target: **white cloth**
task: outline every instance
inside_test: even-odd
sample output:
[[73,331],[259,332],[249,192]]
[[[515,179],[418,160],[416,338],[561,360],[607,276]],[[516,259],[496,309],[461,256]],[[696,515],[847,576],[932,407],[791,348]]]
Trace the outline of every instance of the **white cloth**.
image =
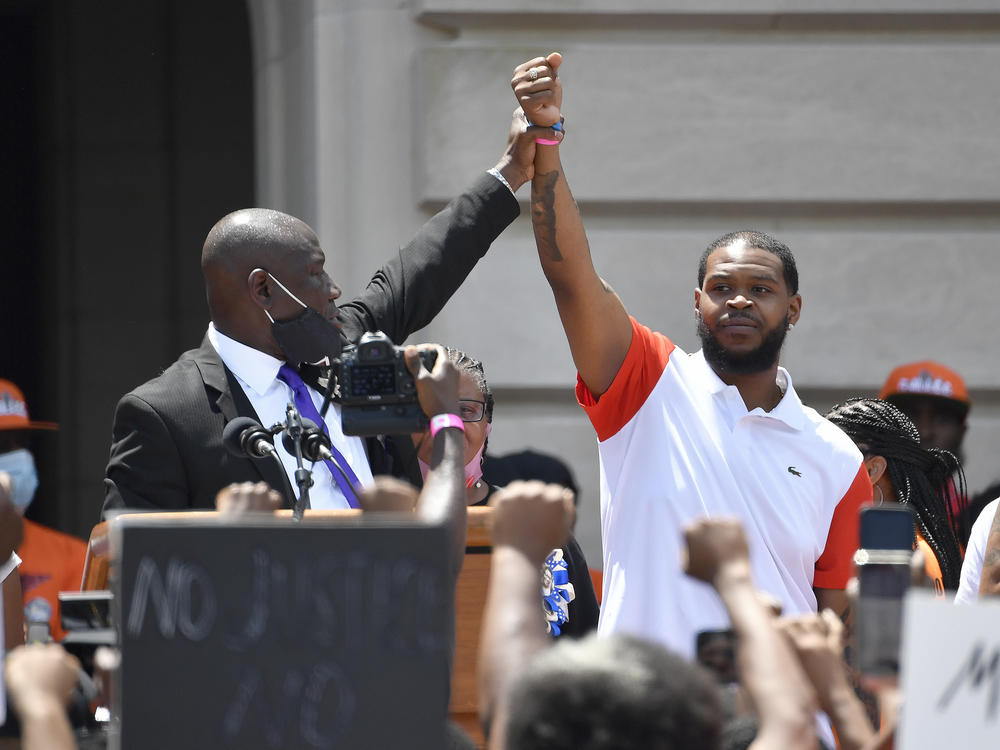
[[688,356],[664,336],[633,322],[633,339],[628,355],[607,392],[597,401],[581,382],[576,392],[598,433],[601,468],[601,516],[604,547],[604,581],[599,633],[627,632],[658,641],[692,659],[698,631],[729,627],[725,611],[712,587],[684,576],[680,564],[684,524],[703,516],[735,516],[741,520],[748,541],[754,585],[780,599],[786,615],[817,611],[813,587],[837,589],[846,585],[857,543],[857,509],[872,497],[860,452],[845,434],[800,401],[785,370],[778,370],[787,389],[773,411],[747,410],[738,390],[720,380],[699,352]]
[[[6,638],[5,635],[5,614],[3,604],[4,597],[0,593],[0,676],[3,676]],[[0,568],[0,583],[6,580],[9,575],[21,564],[21,559],[13,551],[8,559]],[[5,684],[4,680],[0,678],[0,726],[5,725],[6,715],[6,703]]]
[[[4,581],[22,562],[18,555],[13,551],[8,559],[0,568],[0,582]],[[0,618],[0,627],[2,627],[2,618]],[[0,597],[0,602],[2,602],[2,597]]]
[[955,596],[955,603],[972,603],[978,600],[983,562],[989,534],[1000,500],[999,498],[987,504],[973,524],[961,571],[960,583]]
[[[278,422],[284,422],[286,405],[294,400],[292,389],[277,378],[278,370],[285,363],[265,353],[236,341],[220,332],[210,322],[208,330],[209,340],[228,369],[233,373],[264,426],[269,427]],[[363,441],[359,436],[344,436],[338,404],[331,404],[325,419],[332,443],[345,457],[363,485],[371,485],[373,479]],[[312,467],[314,484],[309,490],[310,504],[313,509],[333,509],[350,507],[325,464],[319,463]],[[297,467],[295,457],[284,450],[280,438],[275,440],[275,447],[285,469],[294,492],[298,495],[294,474]],[[309,391],[318,412],[322,406],[323,396],[309,386]]]
[[498,169],[494,167],[486,171],[496,179],[502,184],[516,197],[516,194],[514,190],[508,182],[499,171]]

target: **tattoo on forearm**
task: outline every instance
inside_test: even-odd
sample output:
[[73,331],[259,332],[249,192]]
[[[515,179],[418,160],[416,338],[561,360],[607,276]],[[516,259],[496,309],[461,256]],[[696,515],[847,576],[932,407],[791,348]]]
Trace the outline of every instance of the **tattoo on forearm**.
[[540,253],[553,262],[560,262],[564,259],[559,250],[556,240],[556,218],[554,209],[555,195],[555,186],[560,176],[558,170],[545,174],[539,175],[541,184],[537,191],[533,191],[531,206],[536,242]]
[[983,567],[995,565],[1000,562],[1000,544],[992,547],[987,547],[987,552],[984,558]]
[[987,566],[996,565],[1000,560],[1000,512],[995,514],[988,537],[987,547],[983,562],[983,567]]
[[852,607],[848,603],[843,612],[839,616],[844,626],[844,633],[843,635],[845,642],[849,642],[853,635],[853,628],[851,624],[852,614]]

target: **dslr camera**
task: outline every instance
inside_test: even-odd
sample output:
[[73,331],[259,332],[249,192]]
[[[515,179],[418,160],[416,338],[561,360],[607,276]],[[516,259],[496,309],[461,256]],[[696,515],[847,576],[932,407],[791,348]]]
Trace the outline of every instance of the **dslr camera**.
[[[387,335],[379,331],[365,333],[355,348],[345,350],[334,365],[338,386],[334,400],[341,405],[342,426],[345,435],[368,436],[417,432],[425,430],[430,421],[419,404],[414,380],[407,367],[401,347],[396,347]],[[420,355],[425,367],[432,369],[436,360],[436,351],[421,351]]]

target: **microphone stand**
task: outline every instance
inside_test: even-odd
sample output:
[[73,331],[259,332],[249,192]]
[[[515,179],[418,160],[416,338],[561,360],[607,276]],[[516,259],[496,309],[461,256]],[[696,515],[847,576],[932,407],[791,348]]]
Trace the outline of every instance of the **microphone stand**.
[[302,439],[304,430],[301,417],[293,403],[288,403],[286,409],[285,432],[290,438],[293,444],[297,467],[294,476],[299,489],[299,495],[293,507],[293,520],[297,522],[302,520],[304,510],[311,507],[309,496],[309,488],[313,483],[311,471],[304,466],[302,447]]
[[356,497],[358,488],[356,488],[336,457],[330,451],[332,444],[330,437],[311,420],[303,419],[302,449],[304,458],[313,463],[322,461],[335,468],[346,484],[353,490]]
[[280,457],[277,452],[273,450],[267,454],[276,464],[279,470],[282,481],[282,488],[292,506],[293,510],[297,502],[296,497],[286,472],[285,467]]
[[255,461],[270,459],[275,462],[281,481],[281,491],[284,500],[290,507],[294,507],[296,497],[284,465],[273,444],[274,436],[284,430],[284,424],[279,422],[266,429],[253,418],[244,416],[235,418],[227,423],[223,431],[223,445],[230,454],[239,458],[248,458]]

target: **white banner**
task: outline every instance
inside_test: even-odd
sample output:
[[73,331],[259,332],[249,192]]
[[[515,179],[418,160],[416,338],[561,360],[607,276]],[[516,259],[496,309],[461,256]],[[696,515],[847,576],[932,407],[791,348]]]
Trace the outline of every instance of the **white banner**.
[[915,590],[908,593],[905,600],[901,671],[901,682],[903,698],[901,722],[897,739],[902,750],[922,750],[959,747],[971,750],[1000,747],[1000,604],[989,601],[968,605],[956,605],[935,598],[933,592]]

